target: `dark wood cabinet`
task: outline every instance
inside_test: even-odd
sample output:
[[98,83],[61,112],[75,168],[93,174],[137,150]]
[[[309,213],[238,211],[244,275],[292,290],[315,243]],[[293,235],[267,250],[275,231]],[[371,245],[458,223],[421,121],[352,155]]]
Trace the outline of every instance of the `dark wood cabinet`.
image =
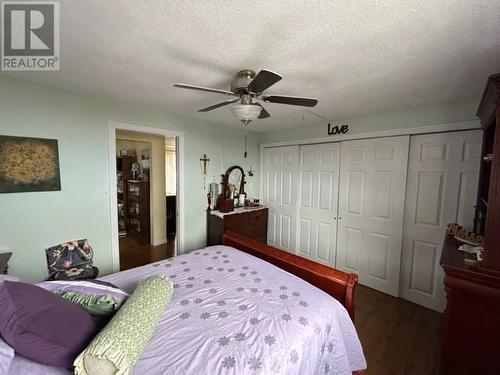
[[442,251],[441,264],[445,274],[444,281],[447,298],[447,304],[444,316],[443,343],[441,361],[441,375],[491,374],[500,372],[500,357],[497,352],[500,345],[500,130],[500,73],[490,77],[479,107],[478,115],[485,130],[478,194],[477,208],[486,219],[483,225],[474,226],[484,231],[484,241],[483,262],[473,266],[466,265],[464,252],[457,250],[462,243],[448,234],[445,240]]
[[480,176],[478,205],[483,204],[486,210],[486,219],[484,249],[484,258],[483,267],[500,271],[500,129],[500,73],[490,77],[484,92],[478,111],[478,115],[485,130],[485,139],[483,151],[483,158]]
[[120,235],[127,233],[128,229],[128,218],[127,214],[128,210],[128,186],[127,181],[132,179],[132,171],[131,169],[133,164],[136,163],[136,156],[118,156],[117,159],[117,192],[118,214],[118,219],[119,231]]
[[218,211],[207,212],[207,245],[209,246],[222,244],[222,236],[225,231],[230,231],[241,234],[252,239],[265,243],[267,242],[267,234],[268,208],[249,209],[240,208],[228,213],[221,213]]
[[175,194],[170,196],[166,196],[166,216],[167,229],[166,234],[167,236],[176,233],[176,225],[177,215],[176,202],[176,198]]
[[150,243],[150,194],[149,181],[144,181],[128,180],[127,183],[127,211],[128,234],[134,238],[138,242],[142,244]]

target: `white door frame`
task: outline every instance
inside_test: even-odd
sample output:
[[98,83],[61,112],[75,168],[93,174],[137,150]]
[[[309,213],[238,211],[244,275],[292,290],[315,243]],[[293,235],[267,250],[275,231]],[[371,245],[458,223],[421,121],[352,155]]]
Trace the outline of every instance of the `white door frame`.
[[111,239],[112,261],[113,272],[117,272],[120,270],[119,251],[117,191],[116,178],[116,130],[125,130],[164,136],[167,137],[177,137],[176,157],[177,163],[177,188],[176,221],[177,231],[176,240],[177,244],[174,255],[182,254],[184,250],[185,232],[184,185],[184,132],[180,131],[174,131],[161,128],[143,126],[109,120],[107,123],[108,133],[108,175],[110,218],[111,228]]

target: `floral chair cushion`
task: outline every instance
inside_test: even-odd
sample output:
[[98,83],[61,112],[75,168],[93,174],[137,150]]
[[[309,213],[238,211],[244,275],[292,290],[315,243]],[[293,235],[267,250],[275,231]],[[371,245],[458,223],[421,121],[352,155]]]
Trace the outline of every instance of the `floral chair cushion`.
[[50,280],[58,280],[92,279],[97,277],[98,269],[92,266],[93,250],[86,239],[78,240],[65,242],[55,246],[46,249],[46,254]]

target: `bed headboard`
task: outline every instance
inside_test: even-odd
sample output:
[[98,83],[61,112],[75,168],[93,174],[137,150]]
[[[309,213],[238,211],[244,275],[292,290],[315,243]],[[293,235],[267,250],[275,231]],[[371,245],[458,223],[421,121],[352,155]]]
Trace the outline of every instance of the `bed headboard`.
[[321,289],[342,303],[348,312],[354,322],[354,292],[357,281],[357,275],[353,273],[349,274],[324,265],[267,245],[230,231],[226,231],[223,236],[223,244],[243,251],[266,261],[299,277],[313,285]]

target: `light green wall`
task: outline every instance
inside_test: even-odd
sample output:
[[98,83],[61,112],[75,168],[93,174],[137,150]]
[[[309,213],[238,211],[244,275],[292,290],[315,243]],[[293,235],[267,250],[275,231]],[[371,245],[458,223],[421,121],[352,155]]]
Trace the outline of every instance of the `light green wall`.
[[[464,121],[477,120],[476,114],[479,98],[476,100],[464,100],[453,102],[438,104],[398,111],[335,121],[331,121],[332,126],[344,124],[349,124],[349,132],[350,134],[416,127],[441,124]],[[328,136],[327,131],[327,127],[328,121],[325,121],[319,124],[284,130],[260,133],[260,143],[268,143],[324,137],[334,139],[336,136]]]
[[[59,140],[59,149],[62,191],[56,192],[43,192],[0,194],[0,250],[8,249],[14,252],[10,265],[10,273],[28,281],[40,281],[46,276],[45,248],[68,239],[88,238],[95,250],[95,263],[104,274],[112,271],[109,200],[102,191],[108,188],[108,166],[107,121],[110,120],[185,132],[184,180],[185,184],[185,249],[190,250],[205,246],[206,226],[205,214],[206,194],[203,190],[199,161],[200,154],[206,153],[211,160],[208,176],[219,176],[224,165],[241,164],[246,170],[251,161],[255,169],[259,169],[258,136],[252,132],[249,137],[249,159],[244,160],[242,155],[244,131],[210,123],[204,123],[175,116],[154,109],[95,99],[4,77],[0,77],[0,134],[7,135],[52,138]],[[258,193],[259,177],[258,171],[251,180],[248,190],[251,197]]]
[[[246,159],[243,158],[245,142],[245,133],[236,128],[227,128],[226,126],[224,133],[224,171],[228,168],[234,165],[239,165],[244,169],[246,177],[245,176],[246,184],[245,191],[247,192],[249,197],[258,197],[260,188],[259,183],[260,155],[260,151],[258,133],[252,132],[248,132],[247,150],[248,154]],[[251,167],[256,170],[253,177],[248,176],[248,171]]]

